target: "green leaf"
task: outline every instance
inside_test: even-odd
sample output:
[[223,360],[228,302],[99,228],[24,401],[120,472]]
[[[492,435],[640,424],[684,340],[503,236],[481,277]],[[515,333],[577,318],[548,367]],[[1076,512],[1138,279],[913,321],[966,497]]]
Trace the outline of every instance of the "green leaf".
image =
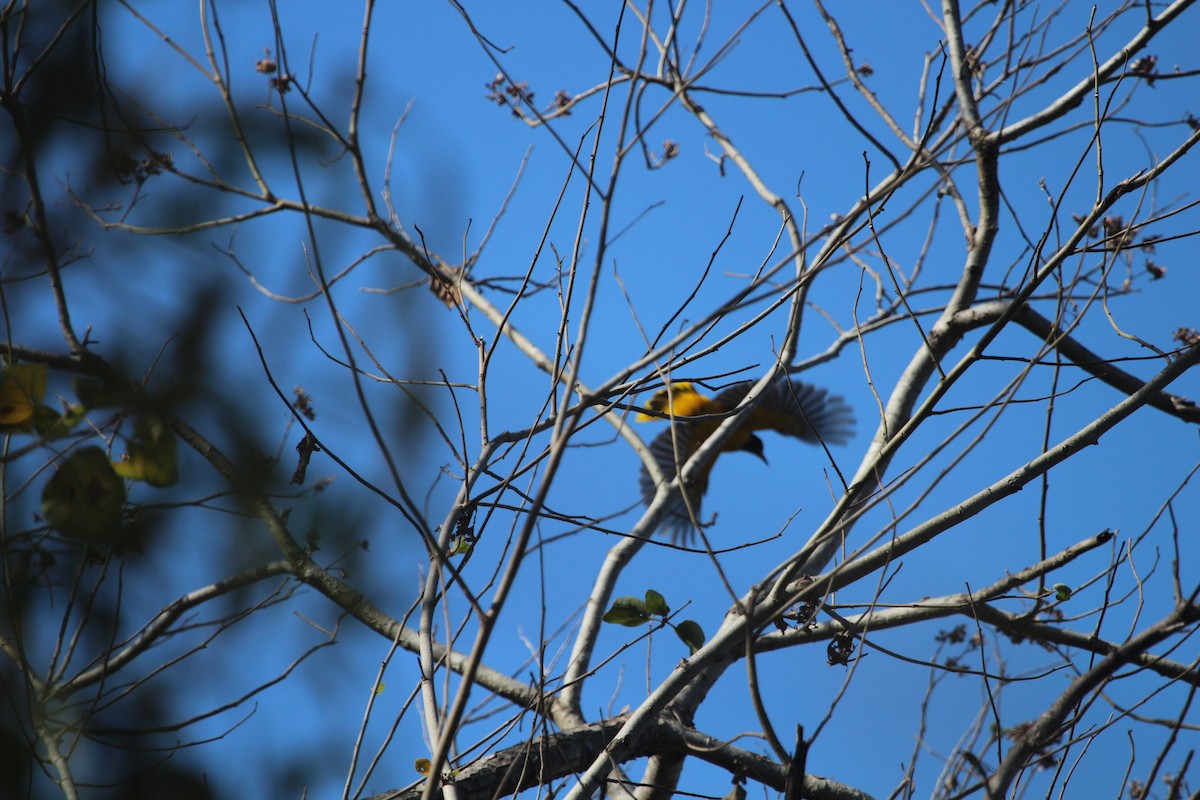
[[117,408],[131,404],[135,393],[127,387],[117,388],[113,385],[94,379],[76,378],[73,383],[74,390],[82,405],[88,409]]
[[603,621],[628,627],[636,627],[649,621],[650,617],[645,604],[642,600],[634,597],[619,597],[614,600],[610,608],[602,617]]
[[675,631],[677,635],[689,648],[689,655],[695,654],[704,644],[705,640],[705,636],[703,631],[699,624],[692,620],[686,620],[676,626]]
[[648,589],[645,593],[645,606],[648,614],[653,616],[666,617],[669,613],[669,608],[663,596],[653,589]]
[[105,453],[101,448],[93,446],[80,449],[61,461],[43,490],[42,499],[42,517],[55,529],[65,536],[82,542],[114,545],[122,542],[122,513],[126,497],[125,484],[115,472]]

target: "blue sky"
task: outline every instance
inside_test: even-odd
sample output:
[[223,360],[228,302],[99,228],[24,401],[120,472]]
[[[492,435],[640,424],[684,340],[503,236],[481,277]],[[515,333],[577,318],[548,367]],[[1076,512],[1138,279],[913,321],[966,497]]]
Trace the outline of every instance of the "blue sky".
[[[449,3],[381,4],[372,33],[363,125],[367,169],[378,193],[398,122],[390,180],[400,220],[450,262],[475,247],[518,183],[473,273],[478,281],[524,275],[550,283],[573,249],[587,188],[573,177],[550,224],[575,146],[588,154],[598,99],[553,124],[561,142],[520,122],[484,96],[497,68]],[[266,391],[262,368],[235,305],[256,332],[279,387],[303,386],[316,398],[318,433],[368,480],[389,485],[343,370],[317,349],[337,350],[330,314],[319,302],[283,304],[255,291],[221,251],[230,247],[269,291],[294,296],[312,291],[303,220],[280,216],[157,242],[161,258],[124,260],[120,236],[88,229],[96,270],[71,273],[67,287],[99,337],[141,341],[124,354],[142,370],[198,287],[210,282],[234,287],[213,316],[222,329],[212,376],[247,397],[240,420],[288,458],[297,435],[285,408]],[[727,232],[708,279],[673,329],[702,316],[785,252],[772,252],[780,221],[731,166],[720,175],[708,134],[676,105],[647,134],[651,151],[675,141],[680,155],[659,169],[646,169],[635,155],[621,176],[610,229],[623,231],[597,266],[594,216],[582,229],[580,276],[602,276],[581,378],[594,386],[646,352],[645,339],[667,324]],[[1175,554],[1158,511],[1198,461],[1196,429],[1146,408],[1052,475],[1045,506],[1032,486],[903,560],[879,600],[898,604],[984,585],[1037,559],[1037,525],[1043,514],[1051,551],[1110,527],[1131,538],[1151,526],[1159,545],[1138,550],[1137,575],[1156,569],[1157,591]],[[346,624],[339,644],[263,696],[244,726],[184,757],[223,765],[208,778],[221,792],[281,797],[271,765],[311,751],[313,774],[290,777],[320,797],[339,791],[357,726],[389,643]],[[886,158],[851,133],[825,97],[813,91],[783,100],[700,94],[707,108],[815,234],[890,169]],[[776,541],[726,555],[721,567],[740,591],[800,545],[833,505],[821,456],[796,441],[768,438],[769,467],[739,453],[721,457],[704,508],[717,516],[713,540],[743,543],[784,531]],[[390,253],[368,259],[337,285],[338,310],[392,374],[418,380],[475,383],[479,354],[456,317],[421,289],[378,293],[419,279],[417,270]],[[901,778],[931,672],[874,651],[858,663],[836,713],[809,756],[810,769],[884,797]],[[608,59],[568,10],[558,3],[468,4],[476,28],[506,52],[495,54],[511,77],[529,82],[539,107],[603,81]],[[401,616],[414,596],[426,557],[401,517],[319,456],[312,474],[336,476],[330,488],[296,513],[340,547],[369,538],[370,555],[352,562],[384,611]],[[1168,350],[1176,327],[1198,325],[1192,239],[1163,243],[1153,256],[1169,273],[1089,313],[1078,337],[1096,352],[1145,377],[1162,364],[1121,331]],[[588,530],[554,543],[524,567],[529,582],[504,610],[487,662],[525,678],[530,641],[567,623],[581,606],[611,537]],[[310,593],[226,635],[227,655],[201,654],[181,715],[213,706],[275,674],[337,622],[337,610]],[[111,5],[102,15],[110,79],[150,99],[204,147],[228,135],[204,78],[127,11]],[[869,84],[909,130],[925,54],[936,50],[942,34],[916,4],[860,1],[842,23],[856,58],[874,68]],[[346,119],[362,9],[296,1],[279,8],[290,70],[334,121]],[[637,458],[603,422],[580,433],[549,498],[552,508],[596,517],[633,509],[604,523],[625,530],[637,521]],[[1036,238],[1051,216],[1049,196],[1068,193],[1062,225],[1097,192],[1085,111],[1078,131],[1002,163],[1005,199]],[[854,473],[878,416],[866,377],[887,394],[920,343],[914,327],[904,322],[802,375],[846,398],[857,410],[858,436],[834,454],[843,473]],[[996,428],[972,427],[983,440],[899,527],[898,533],[997,480],[1040,452],[1047,406],[1034,403],[1006,411]],[[412,493],[438,522],[456,490],[454,457],[430,424],[394,388],[381,383],[367,388]],[[1155,129],[1115,123],[1104,130],[1107,188],[1182,141],[1190,81],[1104,88],[1129,104],[1120,116],[1164,123]],[[152,589],[128,586],[141,610],[219,577],[231,552],[247,564],[270,557],[265,535],[251,524],[224,525],[198,539],[176,531],[176,550],[148,553],[162,582]],[[769,8],[714,69],[709,83],[729,89],[783,91],[815,83],[778,14]],[[621,578],[621,595],[656,588],[711,632],[731,604],[706,558],[648,546]],[[815,727],[848,676],[817,645],[761,659],[775,725]],[[266,4],[218,5],[237,103],[259,125],[250,136],[265,148],[280,131],[266,105],[273,99],[253,64],[269,48],[278,57]],[[799,358],[822,353],[855,319],[870,316],[874,287],[855,264],[844,260],[814,283]],[[584,695],[589,714],[636,704],[682,657],[678,641],[666,631],[621,655]],[[502,341],[490,371],[489,409],[492,432],[528,426],[550,390],[549,378]],[[984,706],[977,680],[942,675],[929,716],[917,794],[928,794],[971,709]],[[785,320],[782,311],[689,369],[690,378],[736,371],[757,378],[770,366]],[[1118,207],[1128,218],[1158,209],[1186,209],[1164,232],[1195,230],[1194,192],[1200,173],[1192,154],[1153,191]],[[696,723],[717,737],[757,728],[740,670],[733,670]],[[934,227],[921,285],[950,285],[962,269],[962,232],[947,203]],[[1049,441],[1056,442],[1123,398],[1091,380],[1057,400]],[[368,753],[380,745],[414,682],[415,659],[401,652],[392,661],[365,740]],[[428,753],[411,709],[369,787],[377,792],[416,780],[410,763]],[[328,164],[303,166],[310,200],[359,211],[350,164],[328,147]],[[562,301],[553,286],[517,305],[511,320],[544,351],[553,352]],[[195,4],[169,2],[138,9],[193,58],[203,56]],[[329,275],[380,243],[369,233],[322,223],[316,240]],[[984,402],[1014,375],[1011,361],[982,364],[942,402],[950,410]],[[1008,685],[1003,700],[1006,724],[1033,717],[1069,677]],[[1087,753],[1076,786],[1111,787],[1126,765],[1121,735]],[[135,215],[141,225],[253,208],[252,200],[185,208],[156,202],[153,180]],[[922,427],[894,463],[889,480],[915,464],[966,416],[952,411]],[[1196,544],[1184,521],[1200,519],[1200,499],[1190,485],[1173,502],[1186,587],[1195,577]],[[1012,216],[1005,215],[990,271],[1022,273],[1030,256]],[[1155,46],[1161,70],[1192,67],[1195,13]],[[480,584],[499,560],[512,518],[501,511],[473,556],[470,576]],[[924,218],[883,238],[889,259],[907,273],[924,247]],[[935,625],[878,634],[878,642],[919,661],[933,654]],[[843,74],[823,24],[807,6],[793,9],[825,70]],[[1055,654],[1005,643],[1002,655],[1011,674],[1060,668]],[[953,446],[891,502],[898,514],[959,453]],[[727,791],[727,777],[697,763],[680,788],[713,796]],[[707,57],[747,11],[722,3],[713,9]],[[1108,567],[1102,550],[1073,564],[1054,579],[1078,586]],[[1079,60],[1013,112],[1019,116],[1087,73]],[[1013,330],[999,337],[990,354],[1029,357],[1033,344]],[[277,154],[263,162],[282,195],[295,196],[289,163]],[[1050,392],[1051,369],[1039,366],[1017,396],[1029,400]],[[1118,640],[1137,615],[1131,599],[1113,614],[1104,635]],[[467,450],[478,452],[477,405],[463,391]],[[1178,688],[1153,699],[1143,713],[1169,718],[1182,696]],[[889,136],[848,86],[838,90],[880,139]],[[1068,5],[1054,30],[1080,30],[1090,8]],[[602,36],[614,28],[616,4],[587,9]],[[889,511],[880,508],[858,526],[861,538],[888,527]],[[422,393],[440,419],[454,420],[446,391]],[[60,185],[80,171],[65,150],[53,162]],[[614,125],[602,137],[597,175],[609,173]],[[602,634],[600,654],[616,650],[632,633],[615,629]],[[1139,625],[1163,612],[1167,596],[1149,593]],[[54,346],[54,328],[32,324],[29,345]],[[1170,390],[1200,398],[1200,377],[1192,373]],[[1114,698],[1138,697],[1145,686],[1130,680],[1113,687]],[[1099,585],[1077,597],[1079,614],[1103,600]],[[231,181],[246,182],[246,170],[235,159],[218,166]],[[1102,54],[1129,35],[1124,28],[1097,37]],[[843,593],[838,602],[870,602],[874,585]],[[229,728],[237,712],[199,728],[198,738]],[[26,306],[13,320],[41,321],[46,306]],[[489,341],[495,329],[473,312],[472,329]],[[178,144],[172,151],[182,169],[199,166]],[[1136,580],[1125,570],[1114,593],[1134,591]],[[942,291],[920,296],[921,308],[945,301]],[[568,529],[548,521],[539,532],[548,538]],[[510,297],[490,288],[485,296],[503,308]],[[717,330],[730,332],[745,318],[732,315]],[[636,25],[628,25],[623,46],[635,47]],[[664,100],[647,93],[647,116]],[[1072,369],[1058,389],[1084,377]],[[974,190],[966,167],[958,185]],[[1068,185],[1080,158],[1084,176]]]

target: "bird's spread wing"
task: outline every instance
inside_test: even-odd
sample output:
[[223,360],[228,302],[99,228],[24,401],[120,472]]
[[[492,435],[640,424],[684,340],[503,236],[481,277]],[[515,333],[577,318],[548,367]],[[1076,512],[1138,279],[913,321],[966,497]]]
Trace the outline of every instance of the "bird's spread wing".
[[[854,417],[851,409],[840,396],[830,395],[826,389],[793,380],[784,375],[771,382],[764,391],[764,396],[750,413],[745,424],[750,430],[771,429],[810,443],[843,444],[851,439],[854,428]],[[734,409],[745,397],[754,383],[742,382],[726,389],[713,398],[713,405],[723,409]]]
[[[827,390],[781,376],[766,387],[765,394],[743,424],[747,431],[769,429],[812,443],[839,444],[847,442],[853,433],[854,421],[852,410],[841,397],[830,395]],[[661,433],[651,442],[650,451],[665,480],[672,480],[715,427],[712,420],[701,422],[677,417],[669,428]],[[671,536],[677,544],[691,541],[694,530],[687,506],[699,517],[701,498],[707,487],[709,470],[704,470],[696,485],[687,488],[687,500],[678,489],[670,500],[659,531]],[[754,382],[742,382],[729,387],[718,394],[711,401],[712,409],[733,410],[745,397]],[[640,472],[639,487],[646,505],[653,500],[657,486],[644,466]]]
[[[672,425],[655,437],[650,445],[650,452],[666,482],[672,480],[683,466],[699,447],[702,441],[696,424],[685,419],[676,418]],[[702,473],[698,486],[688,488],[686,502],[682,492],[678,488],[668,501],[666,511],[658,528],[659,532],[669,535],[677,544],[685,544],[691,541],[694,530],[688,510],[689,502],[695,514],[699,515],[700,499],[707,487],[708,471]],[[648,470],[643,466],[640,473],[639,485],[644,501],[648,505],[653,501],[657,487]]]

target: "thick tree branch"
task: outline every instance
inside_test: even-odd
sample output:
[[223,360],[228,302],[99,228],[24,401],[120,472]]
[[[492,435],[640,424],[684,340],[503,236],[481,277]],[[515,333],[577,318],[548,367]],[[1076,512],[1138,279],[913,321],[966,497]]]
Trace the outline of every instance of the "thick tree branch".
[[[615,717],[569,733],[556,733],[494,753],[456,771],[453,783],[457,800],[490,800],[565,778],[584,769],[604,752],[627,718]],[[639,733],[618,763],[654,755],[691,755],[777,791],[783,791],[786,779],[786,768],[779,763],[665,719],[660,718]],[[811,800],[871,800],[869,795],[850,786],[806,773],[804,777],[805,797]],[[365,800],[416,800],[424,787],[420,786],[378,794]]]

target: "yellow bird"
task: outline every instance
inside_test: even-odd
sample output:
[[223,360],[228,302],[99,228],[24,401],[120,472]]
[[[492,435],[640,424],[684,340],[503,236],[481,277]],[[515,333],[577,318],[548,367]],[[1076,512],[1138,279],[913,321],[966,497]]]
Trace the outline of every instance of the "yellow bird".
[[[785,374],[766,386],[763,396],[722,445],[720,452],[747,451],[766,461],[763,443],[754,431],[768,429],[815,444],[843,444],[852,436],[854,424],[852,410],[841,397],[829,395],[825,389],[792,380]],[[672,426],[657,436],[650,445],[651,454],[666,480],[673,479],[690,458],[743,400],[755,382],[747,381],[732,385],[711,398],[699,394],[690,383],[673,384],[671,389],[658,392],[646,404],[647,409],[671,415]],[[699,518],[700,501],[706,491],[715,456],[701,470],[694,482],[679,492],[670,500],[660,531],[669,534],[678,543],[690,541],[694,529],[689,509]],[[643,465],[640,476],[640,489],[647,506],[653,500],[657,486]],[[659,418],[644,413],[637,416],[640,422]]]

